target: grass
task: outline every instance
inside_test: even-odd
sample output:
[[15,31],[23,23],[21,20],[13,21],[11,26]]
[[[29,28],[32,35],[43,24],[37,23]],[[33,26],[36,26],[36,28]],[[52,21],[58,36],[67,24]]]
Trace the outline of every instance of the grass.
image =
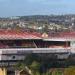
[[72,66],[68,68],[56,68],[49,72],[51,73],[48,75],[75,75],[75,66]]

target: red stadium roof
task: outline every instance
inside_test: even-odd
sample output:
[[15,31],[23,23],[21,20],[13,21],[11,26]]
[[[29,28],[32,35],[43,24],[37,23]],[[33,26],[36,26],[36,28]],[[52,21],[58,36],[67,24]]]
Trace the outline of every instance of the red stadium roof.
[[27,32],[23,31],[25,32],[21,31],[9,30],[0,30],[0,40],[9,40],[22,39],[47,39],[52,40],[50,39],[54,40],[58,39],[56,40],[75,40],[75,32],[63,32],[55,34],[49,34],[48,37],[42,37],[42,35],[40,33],[36,32]]
[[52,34],[51,36],[51,33],[48,37],[48,38],[45,39],[50,40],[56,41],[54,40],[61,41],[71,41],[71,40],[75,41],[75,32],[59,32],[61,33]]
[[21,31],[9,30],[0,30],[0,39],[4,40],[8,40],[9,38],[9,40],[14,39],[12,40],[17,39],[41,39],[39,36],[41,35],[37,33],[30,33]]

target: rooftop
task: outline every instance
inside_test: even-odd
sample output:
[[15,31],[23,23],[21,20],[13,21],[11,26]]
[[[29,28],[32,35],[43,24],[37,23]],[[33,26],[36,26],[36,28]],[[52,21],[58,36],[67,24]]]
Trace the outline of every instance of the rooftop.
[[49,40],[56,41],[54,40],[58,41],[62,40],[60,41],[66,41],[75,40],[75,32],[65,32],[55,33],[45,34],[47,33],[42,34],[37,32],[28,32],[24,31],[20,30],[22,31],[10,30],[6,30],[2,29],[4,30],[0,30],[0,40],[8,40],[9,38],[9,40],[22,39],[40,39]]
[[33,33],[21,31],[9,30],[0,30],[0,39],[2,40],[6,40],[10,39],[8,40],[19,39],[42,39],[38,36],[41,35],[35,32]]
[[75,38],[75,32],[61,32],[59,33],[53,34],[49,34],[47,38],[45,39],[47,40],[49,40],[56,41],[54,40],[59,41],[72,41],[73,40],[74,42]]

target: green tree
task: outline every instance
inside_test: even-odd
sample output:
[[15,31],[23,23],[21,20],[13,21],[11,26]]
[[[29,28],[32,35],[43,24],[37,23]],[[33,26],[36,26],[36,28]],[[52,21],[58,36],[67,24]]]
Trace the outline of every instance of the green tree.
[[[16,64],[15,68],[19,70],[26,69],[28,72],[31,71],[31,74],[33,75],[37,74],[35,75],[40,75],[39,71],[40,65],[41,64],[37,61],[39,61],[37,56],[34,54],[30,54],[26,56],[24,60],[25,61],[21,61]],[[29,70],[29,71],[28,71],[28,70]]]

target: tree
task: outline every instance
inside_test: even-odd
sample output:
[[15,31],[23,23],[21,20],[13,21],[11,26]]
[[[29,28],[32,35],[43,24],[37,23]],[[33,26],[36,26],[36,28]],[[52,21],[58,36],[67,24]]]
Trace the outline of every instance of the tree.
[[31,72],[30,75],[36,75],[34,74],[39,75],[40,73],[39,74],[40,62],[39,64],[38,59],[37,55],[33,54],[30,54],[26,56],[24,60],[17,63],[15,67],[16,69],[20,70],[24,69],[29,72]]

